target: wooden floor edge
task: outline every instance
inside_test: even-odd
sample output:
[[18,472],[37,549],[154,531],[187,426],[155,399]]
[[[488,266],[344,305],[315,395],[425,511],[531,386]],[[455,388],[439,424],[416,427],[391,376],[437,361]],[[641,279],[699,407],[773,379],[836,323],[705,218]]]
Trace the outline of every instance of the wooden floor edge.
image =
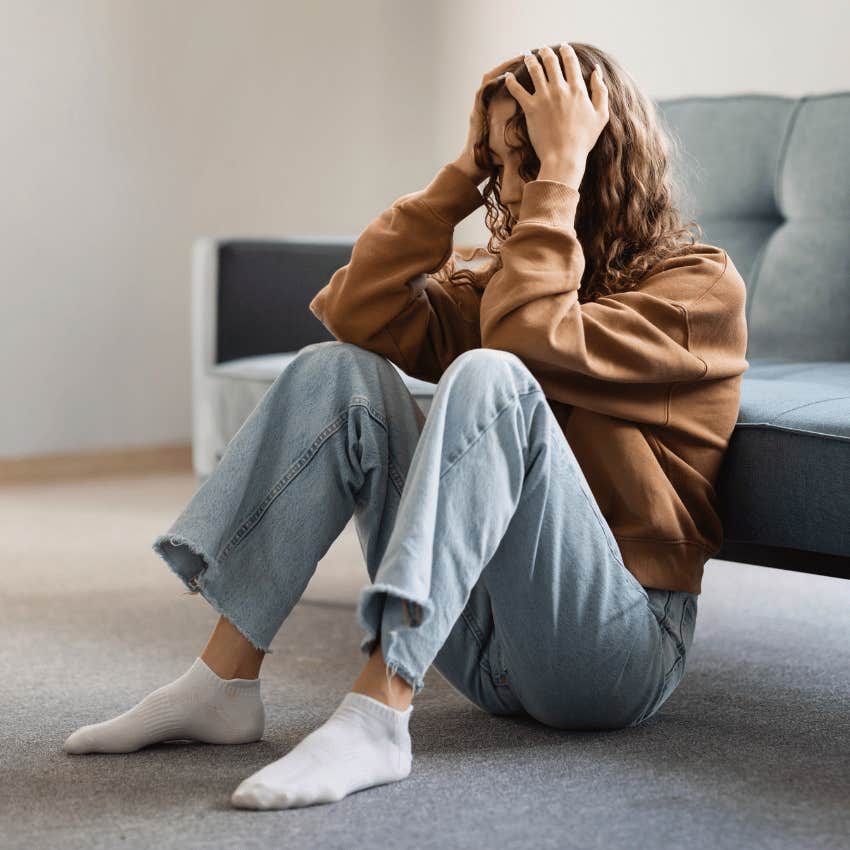
[[192,448],[190,443],[82,452],[56,453],[18,458],[0,458],[0,485],[30,484],[103,478],[169,473],[189,473],[193,472],[192,459]]

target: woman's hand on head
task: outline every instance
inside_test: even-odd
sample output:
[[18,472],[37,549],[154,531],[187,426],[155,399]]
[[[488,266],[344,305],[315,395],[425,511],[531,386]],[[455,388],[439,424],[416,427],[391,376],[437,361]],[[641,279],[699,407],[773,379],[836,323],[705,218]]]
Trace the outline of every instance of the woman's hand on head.
[[534,91],[532,95],[510,74],[506,75],[505,86],[524,112],[529,138],[541,163],[541,174],[575,174],[578,168],[583,174],[587,157],[608,121],[608,92],[598,69],[591,76],[592,95],[588,94],[577,55],[567,42],[559,47],[567,77],[562,72],[554,51],[547,46],[540,49],[537,56],[528,53],[523,56],[534,84]]
[[488,176],[488,172],[481,170],[475,162],[474,147],[479,138],[482,131],[485,114],[481,98],[484,88],[503,74],[506,69],[522,59],[522,53],[502,62],[484,74],[480,85],[474,96],[474,101],[469,120],[467,138],[462,151],[453,164],[462,170],[477,184]]

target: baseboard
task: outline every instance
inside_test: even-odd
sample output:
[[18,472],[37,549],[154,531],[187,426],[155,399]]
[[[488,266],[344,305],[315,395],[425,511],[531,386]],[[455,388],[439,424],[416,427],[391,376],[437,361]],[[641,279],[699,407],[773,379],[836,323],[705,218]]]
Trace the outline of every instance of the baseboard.
[[109,477],[118,477],[168,473],[185,473],[193,471],[191,443],[180,444],[151,446],[83,452],[57,453],[16,458],[0,458],[0,485],[27,484]]

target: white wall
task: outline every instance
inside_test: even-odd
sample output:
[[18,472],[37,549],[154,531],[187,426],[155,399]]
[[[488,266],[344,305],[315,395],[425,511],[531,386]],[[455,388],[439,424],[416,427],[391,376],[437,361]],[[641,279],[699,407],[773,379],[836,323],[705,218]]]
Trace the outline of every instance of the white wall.
[[4,200],[0,207],[0,357],[3,365],[0,392],[0,456],[183,442],[190,438],[189,265],[191,239],[199,235],[276,235],[302,233],[357,233],[378,211],[431,172],[432,118],[420,105],[433,103],[435,86],[428,68],[433,15],[414,3],[405,8],[388,0],[347,3],[215,2],[208,0],[23,0],[0,3],[0,179]]
[[[504,0],[319,2],[307,4],[246,0],[0,0],[0,178],[5,202],[0,207],[0,355],[3,364],[0,457],[188,441],[190,437],[189,262],[191,241],[198,235],[267,236],[315,233],[355,234],[397,196],[424,186],[441,164],[457,155],[465,137],[471,99],[484,71],[512,53],[562,39],[592,41],[615,54],[653,97],[755,91],[793,95],[850,88],[850,68],[835,33],[847,31],[846,3],[833,0],[791,5],[723,0],[698,11],[673,2],[584,4],[545,2],[518,4]],[[458,242],[486,241],[482,216],[473,216],[458,229]]]

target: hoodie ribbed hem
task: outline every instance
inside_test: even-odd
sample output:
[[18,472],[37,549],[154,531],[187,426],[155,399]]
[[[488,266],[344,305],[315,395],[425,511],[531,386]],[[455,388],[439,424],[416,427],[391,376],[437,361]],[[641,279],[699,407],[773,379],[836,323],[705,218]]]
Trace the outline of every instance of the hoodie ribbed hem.
[[620,538],[614,533],[625,565],[642,586],[668,590],[682,590],[697,594],[701,594],[701,584],[705,562],[710,558],[702,544],[688,541],[672,541]]

